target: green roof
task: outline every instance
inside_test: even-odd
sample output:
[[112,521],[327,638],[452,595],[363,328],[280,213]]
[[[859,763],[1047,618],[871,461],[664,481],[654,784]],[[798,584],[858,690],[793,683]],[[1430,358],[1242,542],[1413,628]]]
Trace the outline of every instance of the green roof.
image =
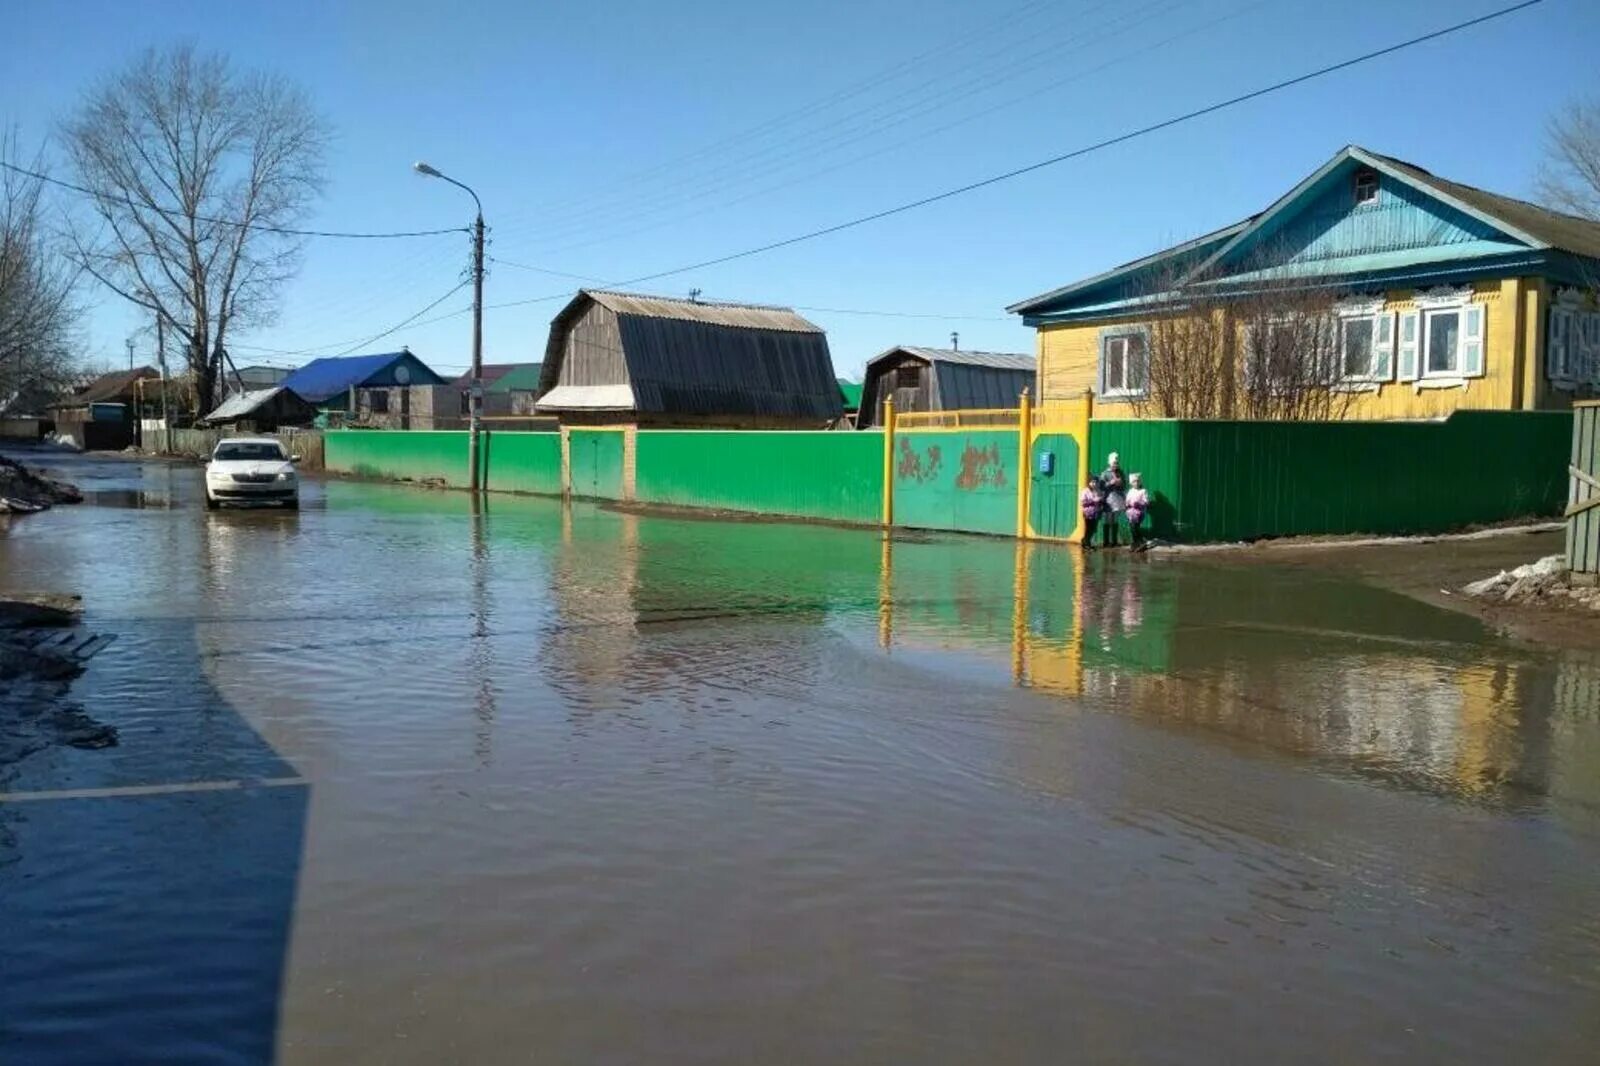
[[538,391],[542,363],[517,364],[484,389],[486,393],[506,393],[512,391]]
[[839,387],[844,408],[848,410],[855,410],[859,409],[863,388],[862,383],[848,381],[844,379],[838,379]]

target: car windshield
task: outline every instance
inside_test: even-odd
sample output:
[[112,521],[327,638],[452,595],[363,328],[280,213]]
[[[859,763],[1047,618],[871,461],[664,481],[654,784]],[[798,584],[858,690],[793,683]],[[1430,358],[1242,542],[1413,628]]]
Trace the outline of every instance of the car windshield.
[[280,445],[272,441],[246,442],[223,443],[216,448],[212,459],[223,461],[246,460],[283,460],[285,456]]

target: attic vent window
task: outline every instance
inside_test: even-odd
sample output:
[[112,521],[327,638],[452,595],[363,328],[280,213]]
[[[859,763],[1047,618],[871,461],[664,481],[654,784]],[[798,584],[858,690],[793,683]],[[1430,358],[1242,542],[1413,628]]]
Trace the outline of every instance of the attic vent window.
[[1360,205],[1374,202],[1377,198],[1379,186],[1379,176],[1377,172],[1371,169],[1363,169],[1355,172],[1353,184],[1355,205]]

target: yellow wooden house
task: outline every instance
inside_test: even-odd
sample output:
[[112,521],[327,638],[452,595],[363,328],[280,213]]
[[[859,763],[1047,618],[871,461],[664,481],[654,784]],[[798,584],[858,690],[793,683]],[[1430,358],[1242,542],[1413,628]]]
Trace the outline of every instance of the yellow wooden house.
[[[1411,164],[1350,145],[1265,210],[1220,230],[1010,306],[1037,330],[1038,394],[1046,402],[1094,394],[1098,414],[1135,417],[1167,414],[1150,394],[1152,321],[1161,315],[1186,313],[1190,293],[1204,291],[1218,308],[1270,292],[1326,293],[1332,355],[1325,370],[1327,387],[1347,396],[1338,416],[1361,419],[1434,419],[1462,409],[1561,409],[1600,392],[1600,308],[1593,297],[1600,280],[1600,224],[1443,179]],[[1248,377],[1249,345],[1242,345],[1231,371]]]

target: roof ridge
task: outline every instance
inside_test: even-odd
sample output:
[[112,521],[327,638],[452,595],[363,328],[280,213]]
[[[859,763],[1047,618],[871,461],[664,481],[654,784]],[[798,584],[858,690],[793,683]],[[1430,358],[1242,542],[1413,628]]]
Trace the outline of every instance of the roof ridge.
[[754,310],[779,311],[794,313],[796,309],[790,306],[736,301],[701,299],[696,299],[614,289],[592,288],[579,289],[580,294],[624,297],[636,299],[644,299],[683,304],[688,306],[737,308]]

